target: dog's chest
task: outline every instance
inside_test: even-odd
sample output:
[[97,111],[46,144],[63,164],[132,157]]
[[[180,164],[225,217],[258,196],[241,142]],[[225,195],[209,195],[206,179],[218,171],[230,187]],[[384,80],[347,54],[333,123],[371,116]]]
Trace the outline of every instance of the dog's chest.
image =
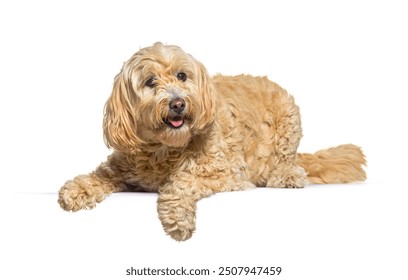
[[171,155],[167,155],[162,157],[158,157],[155,155],[142,155],[144,156],[139,156],[135,163],[135,168],[132,170],[130,178],[135,183],[141,187],[147,190],[152,191],[157,191],[159,187],[165,184],[170,181],[171,175],[174,174],[180,165],[180,157],[176,157]]

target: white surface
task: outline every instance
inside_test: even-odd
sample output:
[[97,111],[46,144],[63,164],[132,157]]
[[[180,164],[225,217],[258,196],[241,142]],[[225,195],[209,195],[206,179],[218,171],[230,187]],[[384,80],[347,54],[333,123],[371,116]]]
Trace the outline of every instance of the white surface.
[[[0,206],[1,229],[0,234],[1,279],[130,279],[124,272],[129,267],[208,268],[217,272],[219,266],[283,266],[279,279],[408,279],[406,226],[407,196],[405,175],[408,138],[405,133],[408,54],[406,7],[402,1],[342,1],[336,4],[326,1],[251,1],[192,4],[188,1],[70,1],[63,4],[53,1],[0,2],[1,43],[0,48],[0,145],[3,150],[1,157]],[[156,41],[177,44],[203,62],[211,73],[266,75],[290,91],[301,108],[304,131],[300,151],[311,152],[326,147],[349,142],[362,146],[367,155],[369,179],[364,184],[313,186],[300,190],[276,190],[262,189],[246,192],[219,194],[199,202],[196,233],[191,240],[179,244],[163,234],[156,212],[156,194],[115,194],[93,210],[72,214],[61,211],[56,202],[56,193],[65,180],[94,169],[109,153],[103,143],[101,126],[103,105],[111,90],[113,79],[125,61],[137,50]],[[201,279],[215,279],[214,275]],[[245,278],[231,275],[231,279]],[[258,276],[252,279],[271,278]]]
[[[2,274],[8,274],[7,279],[80,279],[127,279],[126,270],[131,267],[170,268],[206,268],[216,272],[210,279],[215,279],[220,266],[280,266],[284,269],[279,279],[404,279],[407,253],[407,232],[405,218],[407,212],[406,199],[399,194],[397,189],[383,184],[366,184],[338,186],[314,186],[301,190],[259,189],[251,191],[219,194],[198,203],[197,231],[191,240],[180,243],[174,241],[164,234],[156,214],[155,204],[156,194],[114,194],[92,211],[73,213],[63,212],[56,203],[56,195],[38,194],[13,195],[7,209],[2,209],[2,232],[1,245],[5,263]],[[259,276],[254,279],[268,279],[272,276]],[[236,276],[231,279],[246,279]]]

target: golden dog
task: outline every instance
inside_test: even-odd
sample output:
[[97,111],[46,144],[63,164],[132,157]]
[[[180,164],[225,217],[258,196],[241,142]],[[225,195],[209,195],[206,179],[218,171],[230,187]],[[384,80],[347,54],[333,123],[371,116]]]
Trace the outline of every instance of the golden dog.
[[113,91],[106,104],[103,122],[105,141],[115,151],[96,170],[87,175],[80,175],[66,182],[59,192],[59,203],[64,210],[71,211],[93,208],[113,192],[132,190],[159,192],[157,206],[159,218],[166,233],[176,240],[185,240],[191,237],[195,229],[195,215],[197,201],[214,193],[260,187],[300,188],[309,183],[342,183],[363,180],[367,177],[362,167],[366,160],[360,148],[350,144],[320,151],[314,154],[298,154],[297,150],[302,134],[300,114],[292,96],[279,86],[266,78],[243,75],[233,77],[218,75],[211,78],[202,64],[178,47],[157,43],[135,53],[124,65],[114,82]]

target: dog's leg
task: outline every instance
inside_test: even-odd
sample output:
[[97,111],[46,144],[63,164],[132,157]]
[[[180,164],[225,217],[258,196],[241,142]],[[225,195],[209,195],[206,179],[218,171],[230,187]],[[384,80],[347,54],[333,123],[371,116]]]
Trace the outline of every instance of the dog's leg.
[[95,207],[97,202],[98,203],[102,201],[113,192],[121,191],[124,187],[119,184],[112,184],[115,180],[115,174],[109,167],[108,163],[102,163],[97,169],[97,170],[87,175],[81,175],[76,177],[72,180],[67,181],[61,189],[60,188],[58,202],[63,209],[67,211],[77,211],[83,209],[91,209]]
[[275,120],[272,133],[274,142],[273,145],[274,149],[269,160],[270,166],[266,184],[267,187],[299,188],[304,187],[307,182],[307,175],[304,169],[296,164],[296,154],[302,134],[300,115],[298,107],[296,106],[292,97],[288,96],[285,103],[279,104],[278,109],[274,110]]
[[159,188],[159,195],[157,207],[158,213],[165,232],[178,241],[183,241],[189,239],[192,235],[195,229],[196,219],[196,206],[199,199],[209,196],[214,192],[203,184],[207,183],[195,176],[186,174],[182,176],[178,176],[174,181]]
[[[218,192],[243,190],[256,187],[250,181],[244,181],[244,175],[235,170],[239,168],[225,168],[222,170],[212,170],[208,166],[202,170],[208,169],[210,171],[205,171],[199,175],[183,172],[173,176],[173,181],[159,188],[159,196],[157,206],[159,217],[166,233],[174,239],[178,241],[183,241],[189,239],[192,235],[196,226],[196,207],[199,200]],[[225,161],[224,166],[229,165]]]

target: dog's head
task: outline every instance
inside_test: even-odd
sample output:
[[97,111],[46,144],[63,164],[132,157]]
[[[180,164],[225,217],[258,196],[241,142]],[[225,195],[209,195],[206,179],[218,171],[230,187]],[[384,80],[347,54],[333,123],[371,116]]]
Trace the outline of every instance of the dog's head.
[[142,49],[133,55],[124,65],[121,71],[115,78],[113,91],[105,106],[104,117],[104,131],[105,141],[108,146],[123,151],[138,151],[142,145],[157,146],[163,145],[176,148],[185,147],[195,135],[203,133],[214,121],[214,97],[207,71],[202,64],[178,47],[157,43],[152,46]]

